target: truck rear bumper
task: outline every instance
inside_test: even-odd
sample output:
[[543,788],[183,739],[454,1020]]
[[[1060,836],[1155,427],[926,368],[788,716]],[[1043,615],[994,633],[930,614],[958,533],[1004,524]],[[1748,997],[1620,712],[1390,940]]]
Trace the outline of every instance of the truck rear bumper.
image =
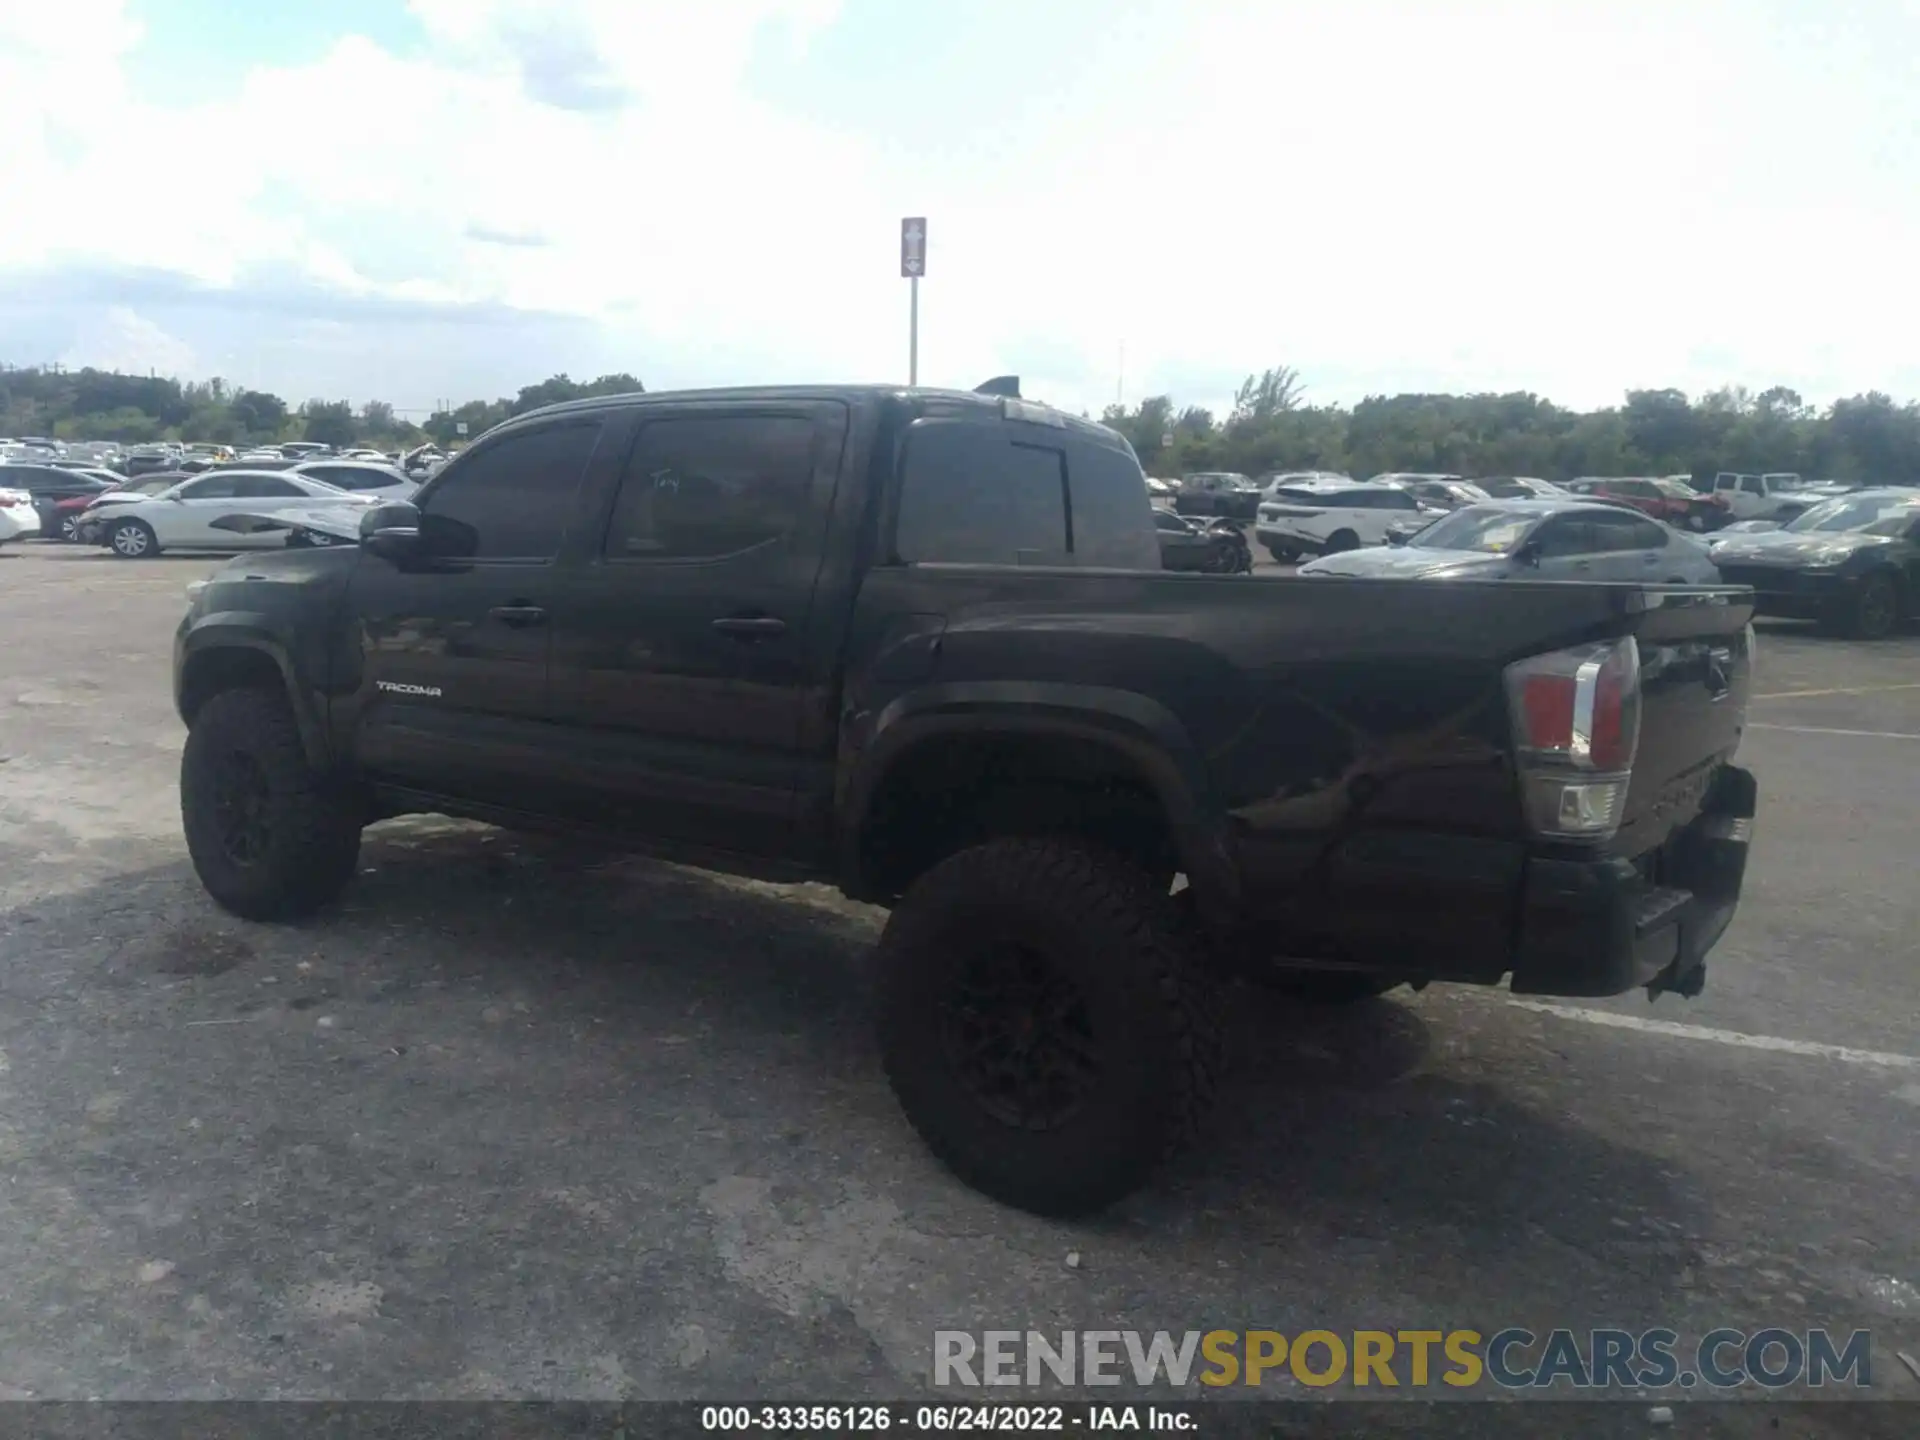
[[1739,903],[1758,791],[1750,771],[1726,765],[1715,776],[1699,814],[1656,851],[1635,860],[1564,860],[1535,857],[1527,861],[1518,934],[1513,954],[1511,989],[1518,993],[1592,997],[1617,994],[1643,986],[1695,995],[1704,981],[1704,959],[1731,922]]

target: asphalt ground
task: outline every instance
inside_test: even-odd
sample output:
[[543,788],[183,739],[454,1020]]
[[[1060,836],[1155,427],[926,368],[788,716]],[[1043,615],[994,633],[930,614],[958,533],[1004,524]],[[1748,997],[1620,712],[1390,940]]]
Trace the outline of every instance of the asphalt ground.
[[[1709,1410],[1677,1391],[1595,1411],[1526,1407],[1538,1434],[1646,1434],[1650,1404],[1677,1403],[1676,1434],[1920,1435],[1920,1380],[1898,1357],[1920,1354],[1920,883],[1920,637],[1862,646],[1766,624],[1746,762],[1759,772],[1763,807],[1740,916],[1712,959],[1705,995],[1526,1006],[1499,993],[1433,988],[1330,1015],[1236,994],[1239,1062],[1210,1145],[1105,1218],[1062,1225],[1003,1209],[958,1185],[919,1147],[888,1096],[870,1035],[867,954],[881,917],[820,887],[774,887],[426,818],[370,831],[360,878],[338,910],[293,928],[247,925],[213,908],[190,873],[179,832],[168,650],[187,584],[219,563],[204,558],[134,562],[38,542],[0,553],[0,1398],[856,1398],[926,1396],[936,1329],[1477,1329],[1871,1330],[1875,1406],[1812,1405],[1782,1432],[1776,1405]],[[1291,1381],[1276,1371],[1260,1395],[1326,1398]],[[1455,1433],[1477,1433],[1493,1407],[1466,1401]]]

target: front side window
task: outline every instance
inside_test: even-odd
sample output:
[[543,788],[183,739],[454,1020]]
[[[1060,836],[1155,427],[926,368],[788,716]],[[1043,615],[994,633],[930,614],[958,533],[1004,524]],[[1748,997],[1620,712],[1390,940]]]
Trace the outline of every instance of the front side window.
[[1537,516],[1528,512],[1508,510],[1490,506],[1470,506],[1457,511],[1420,532],[1417,544],[1422,548],[1497,554],[1510,553],[1518,547],[1537,522]]
[[601,431],[600,421],[593,419],[512,432],[475,448],[444,473],[422,505],[421,535],[431,553],[452,559],[550,560],[557,554],[578,487]]
[[237,495],[237,480],[228,476],[209,476],[184,485],[179,492],[181,498],[186,500],[229,499]]
[[1070,551],[1064,457],[1058,448],[1013,444],[1000,424],[922,419],[910,427],[903,460],[895,545],[896,556],[908,563],[1005,564],[1063,562]]
[[243,476],[235,480],[233,493],[238,498],[304,498],[307,493],[291,482],[276,476]]
[[1765,487],[1760,478],[1750,476],[1742,479],[1739,486],[1743,492],[1756,495],[1761,495],[1765,493]]
[[659,419],[646,424],[627,464],[602,551],[611,560],[709,559],[738,554],[792,534],[808,509],[814,467],[815,422],[804,416],[743,414]]

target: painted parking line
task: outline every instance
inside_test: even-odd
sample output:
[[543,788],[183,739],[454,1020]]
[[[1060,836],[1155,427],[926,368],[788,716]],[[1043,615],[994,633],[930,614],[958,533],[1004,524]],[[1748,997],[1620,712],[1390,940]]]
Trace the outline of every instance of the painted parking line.
[[1852,687],[1821,688],[1759,694],[1751,696],[1751,700],[1772,700],[1870,694],[1916,690],[1920,690],[1920,682]]
[[1825,727],[1778,725],[1774,724],[1754,723],[1745,728],[1753,730],[1822,735],[1915,740],[1920,740],[1920,732],[1895,732]]
[[1920,1057],[1733,1031],[1670,1021],[1651,1019],[1613,1012],[1510,997],[1507,1003],[1512,1007],[1577,1022],[1764,1051],[1835,1060],[1854,1065],[1882,1068],[1920,1070]]

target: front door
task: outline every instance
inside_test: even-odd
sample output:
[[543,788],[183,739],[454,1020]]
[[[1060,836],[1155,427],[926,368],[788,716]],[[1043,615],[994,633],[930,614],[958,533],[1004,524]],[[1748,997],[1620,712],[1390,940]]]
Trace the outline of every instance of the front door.
[[423,558],[402,567],[370,554],[361,555],[351,583],[350,610],[359,618],[359,670],[352,694],[335,701],[336,722],[351,730],[353,750],[368,778],[435,794],[531,812],[547,808],[543,770],[554,742],[548,673],[559,549],[603,427],[599,417],[582,417],[511,431],[478,443],[445,471],[420,498]]
[[644,411],[626,465],[600,505],[598,543],[567,570],[555,617],[555,709],[568,734],[567,803],[615,828],[695,846],[768,856],[792,853],[802,765],[831,766],[834,723],[830,682],[838,656],[813,654],[808,625],[849,415],[838,402],[693,405]]
[[249,543],[247,537],[212,529],[211,520],[236,512],[239,478],[233,473],[213,473],[180,485],[168,493],[169,498],[144,509],[161,547],[214,547],[237,549]]

